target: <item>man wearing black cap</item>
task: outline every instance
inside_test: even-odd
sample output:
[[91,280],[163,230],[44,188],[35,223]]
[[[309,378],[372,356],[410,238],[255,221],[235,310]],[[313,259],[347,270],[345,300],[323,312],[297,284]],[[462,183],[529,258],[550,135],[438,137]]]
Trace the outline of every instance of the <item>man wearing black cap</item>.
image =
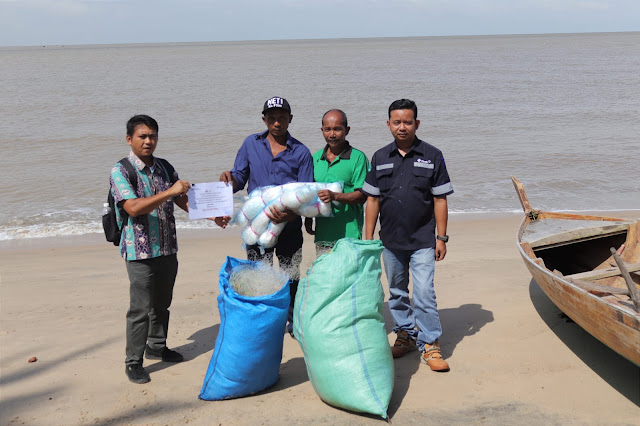
[[[219,179],[227,183],[232,182],[234,193],[243,189],[246,185],[249,193],[258,187],[270,185],[281,185],[293,182],[314,182],[313,161],[309,149],[289,134],[288,127],[292,119],[291,108],[286,99],[279,97],[272,97],[264,103],[262,120],[267,127],[266,131],[248,136],[244,141],[237,154],[233,169],[222,173]],[[285,267],[291,275],[291,306],[293,306],[298,283],[303,238],[302,231],[302,221],[300,217],[290,212],[281,212],[274,208],[269,212],[274,222],[288,222],[278,238],[276,246],[271,249],[266,249],[263,255],[257,245],[247,247],[247,256],[249,260],[262,260],[272,263],[274,250],[281,267]],[[291,323],[287,327],[291,333]],[[292,318],[290,309],[289,322]]]

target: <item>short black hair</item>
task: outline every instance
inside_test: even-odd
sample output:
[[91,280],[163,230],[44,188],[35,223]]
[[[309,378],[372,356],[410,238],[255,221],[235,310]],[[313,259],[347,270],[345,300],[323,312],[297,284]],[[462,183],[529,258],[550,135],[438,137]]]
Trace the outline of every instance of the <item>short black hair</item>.
[[127,126],[127,135],[131,137],[134,135],[136,127],[141,124],[143,124],[154,130],[157,134],[159,130],[157,121],[151,117],[147,115],[136,115],[131,117],[127,123],[126,128]]
[[331,112],[336,112],[340,114],[342,119],[342,123],[345,128],[348,127],[348,122],[347,117],[345,112],[339,109],[332,109],[325,112],[322,117],[322,121],[321,123],[323,127],[324,125],[324,119],[327,114]]
[[393,102],[389,107],[388,114],[390,119],[391,111],[396,110],[411,109],[414,113],[414,119],[417,119],[418,111],[416,103],[414,101],[407,99],[400,99]]

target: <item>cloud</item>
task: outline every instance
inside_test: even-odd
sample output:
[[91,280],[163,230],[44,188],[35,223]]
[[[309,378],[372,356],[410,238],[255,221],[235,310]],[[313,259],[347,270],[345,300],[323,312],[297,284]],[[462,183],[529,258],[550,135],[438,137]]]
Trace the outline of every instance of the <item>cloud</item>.
[[608,9],[611,7],[611,6],[609,2],[596,1],[580,1],[575,4],[580,8],[587,9],[601,10]]
[[212,41],[301,38],[329,38],[453,35],[571,32],[640,31],[640,1],[636,0],[307,0],[224,0],[0,0],[0,45],[80,44]]
[[59,16],[77,16],[82,15],[88,12],[89,8],[84,1],[74,0],[24,0],[20,1],[2,0],[5,3],[12,3],[16,9],[21,9],[27,13],[40,13],[51,14]]

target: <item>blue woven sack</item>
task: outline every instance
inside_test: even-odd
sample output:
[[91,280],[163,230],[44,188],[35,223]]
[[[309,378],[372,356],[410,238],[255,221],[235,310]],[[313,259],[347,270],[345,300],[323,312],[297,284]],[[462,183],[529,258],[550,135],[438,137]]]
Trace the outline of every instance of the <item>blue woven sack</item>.
[[218,305],[220,317],[220,326],[214,349],[199,397],[204,400],[219,400],[240,397],[255,393],[274,385],[279,379],[279,370],[282,358],[284,333],[290,301],[289,282],[276,292],[265,296],[251,297],[237,294],[230,283],[230,278],[235,269],[253,265],[258,266],[257,262],[228,257],[220,270]]

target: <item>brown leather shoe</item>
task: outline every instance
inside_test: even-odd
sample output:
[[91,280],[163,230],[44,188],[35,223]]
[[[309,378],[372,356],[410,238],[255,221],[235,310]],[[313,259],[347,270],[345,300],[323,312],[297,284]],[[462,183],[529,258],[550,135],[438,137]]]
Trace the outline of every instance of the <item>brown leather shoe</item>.
[[410,337],[407,331],[403,330],[399,330],[397,333],[397,337],[395,342],[391,349],[393,358],[399,358],[405,355],[409,352],[413,351],[417,349],[416,340]]
[[426,364],[430,367],[432,371],[442,372],[446,372],[450,370],[448,363],[442,358],[440,351],[440,345],[438,341],[436,341],[430,345],[425,345],[425,347],[421,357],[421,361]]

